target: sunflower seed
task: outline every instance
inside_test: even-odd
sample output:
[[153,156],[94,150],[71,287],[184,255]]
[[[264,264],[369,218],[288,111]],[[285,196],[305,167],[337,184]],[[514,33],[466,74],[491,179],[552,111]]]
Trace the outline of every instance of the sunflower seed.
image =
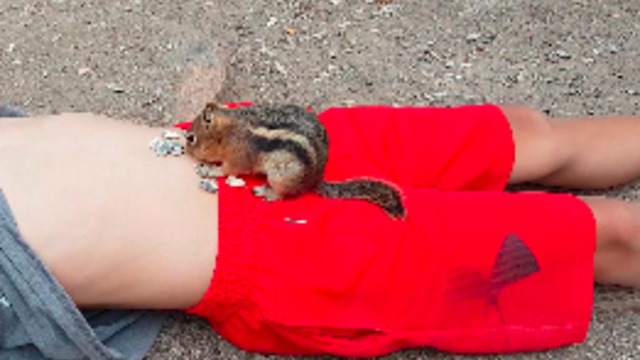
[[195,171],[198,176],[202,178],[214,178],[221,177],[224,175],[222,171],[222,167],[220,166],[214,166],[203,164],[199,164],[195,167]]
[[157,155],[162,156],[167,156],[172,151],[172,147],[170,143],[165,141],[161,141],[154,149]]
[[180,156],[184,154],[184,148],[180,143],[172,142],[171,145],[171,152],[170,150],[171,155],[178,156]]
[[218,191],[218,186],[216,181],[205,179],[201,180],[199,184],[200,188],[208,192],[213,193],[217,193]]
[[267,185],[258,185],[260,186],[256,186],[251,190],[253,195],[254,195],[257,197],[265,197],[268,189]]
[[232,187],[242,187],[246,185],[245,181],[243,179],[235,177],[236,176],[228,176],[226,180],[226,184]]
[[154,137],[149,143],[149,148],[151,149],[155,149],[162,141],[163,140],[159,137]]
[[180,135],[178,132],[169,130],[165,130],[163,133],[163,138],[169,140],[178,140],[180,139]]

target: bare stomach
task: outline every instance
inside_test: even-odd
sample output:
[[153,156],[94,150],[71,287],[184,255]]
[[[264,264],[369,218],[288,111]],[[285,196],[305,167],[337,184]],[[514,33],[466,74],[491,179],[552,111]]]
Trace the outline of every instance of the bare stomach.
[[55,117],[13,120],[0,119],[0,185],[9,202],[23,237],[80,307],[172,308],[181,309],[194,305],[208,288],[214,268],[217,249],[217,196],[198,189],[198,179],[193,170],[194,163],[186,157],[158,157],[146,147],[150,139],[160,134],[160,130],[86,114],[66,114]]

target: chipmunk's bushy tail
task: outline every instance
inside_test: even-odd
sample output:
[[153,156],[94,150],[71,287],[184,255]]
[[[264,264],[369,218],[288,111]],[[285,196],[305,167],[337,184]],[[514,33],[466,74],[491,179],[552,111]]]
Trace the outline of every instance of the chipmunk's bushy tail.
[[318,188],[318,192],[321,196],[329,198],[360,199],[368,201],[380,207],[389,215],[394,218],[402,218],[406,216],[406,211],[399,190],[384,182],[376,180],[362,179],[351,180],[338,182],[322,182]]

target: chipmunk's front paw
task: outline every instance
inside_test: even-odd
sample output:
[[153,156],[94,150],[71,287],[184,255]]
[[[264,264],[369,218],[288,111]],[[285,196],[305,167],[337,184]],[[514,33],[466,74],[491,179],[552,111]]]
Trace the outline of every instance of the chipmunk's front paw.
[[224,174],[221,166],[216,166],[204,164],[200,164],[195,167],[195,171],[198,176],[202,178],[215,178],[224,176]]
[[257,187],[252,188],[252,192],[255,196],[264,198],[265,200],[270,202],[279,200],[280,198],[277,194],[272,188],[265,184],[266,185],[255,186]]

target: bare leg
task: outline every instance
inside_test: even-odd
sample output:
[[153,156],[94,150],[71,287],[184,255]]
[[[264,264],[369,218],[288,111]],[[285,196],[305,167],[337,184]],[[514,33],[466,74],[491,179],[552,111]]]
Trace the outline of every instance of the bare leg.
[[590,206],[596,220],[597,232],[597,239],[595,259],[595,281],[602,284],[629,286],[640,289],[640,205],[619,200],[600,197],[583,197],[584,201]]
[[[599,117],[560,119],[552,119],[531,108],[516,106],[502,106],[503,110],[511,125],[515,143],[516,159],[510,180],[511,184],[526,182],[549,186],[567,187],[577,189],[611,187],[640,178],[640,117]],[[629,286],[640,289],[640,204],[602,197],[581,197],[591,209],[596,220],[597,240],[595,259],[595,281],[602,284]]]
[[585,189],[604,188],[624,184],[640,177],[640,116],[628,116],[596,117],[553,119],[534,109],[521,106],[501,106],[511,125],[516,146],[516,159],[510,182],[511,184],[530,182],[542,185]]

